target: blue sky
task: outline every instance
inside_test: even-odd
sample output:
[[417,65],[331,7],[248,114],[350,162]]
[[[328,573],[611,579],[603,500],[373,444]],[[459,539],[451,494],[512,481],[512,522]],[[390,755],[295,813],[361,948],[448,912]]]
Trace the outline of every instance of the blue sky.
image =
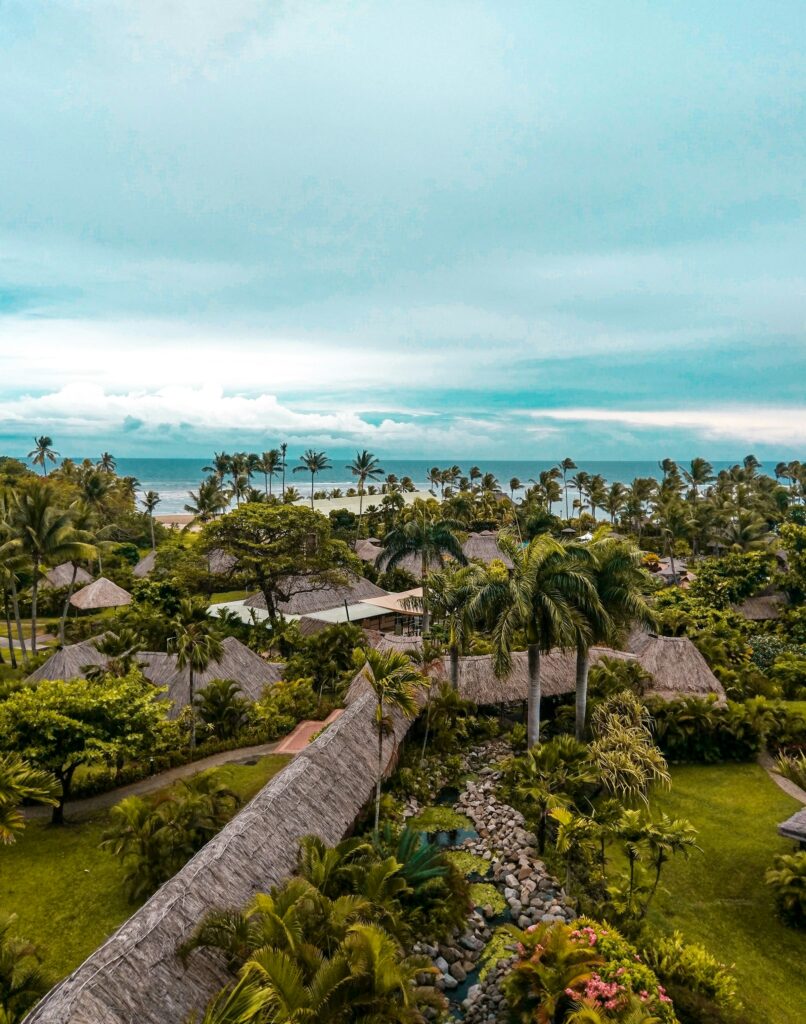
[[220,447],[268,447],[280,439],[339,452],[365,445],[386,456],[585,458],[806,456],[806,26],[802,2],[493,2],[273,3],[266,0],[5,0],[0,15],[0,450],[23,452],[34,433],[50,433],[65,453],[110,449],[119,455],[196,455]]

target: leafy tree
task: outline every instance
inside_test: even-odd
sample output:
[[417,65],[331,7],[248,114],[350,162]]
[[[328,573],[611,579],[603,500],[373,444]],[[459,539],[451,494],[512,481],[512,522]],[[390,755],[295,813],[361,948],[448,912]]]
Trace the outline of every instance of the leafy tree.
[[104,678],[97,680],[43,680],[35,687],[27,686],[13,693],[0,703],[0,748],[8,752],[23,752],[31,763],[53,774],[61,785],[61,795],[53,810],[53,824],[63,824],[65,803],[69,800],[73,776],[79,765],[101,762],[114,762],[123,757],[136,757],[151,752],[161,735],[165,720],[165,705],[159,700],[159,693],[137,670],[122,679]]
[[357,648],[368,647],[367,634],[358,626],[346,623],[329,626],[312,636],[304,637],[293,625],[283,635],[279,644],[280,651],[286,660],[284,678],[288,680],[310,678],[320,695],[326,692],[340,696],[355,674],[354,653]]
[[357,571],[359,564],[345,543],[332,538],[329,520],[320,513],[302,507],[248,504],[207,525],[202,534],[202,544],[207,549],[220,548],[237,559],[240,571],[249,584],[257,587],[264,596],[270,619],[274,622],[278,619],[278,603],[287,601],[296,594],[316,591],[330,585],[342,585],[348,580],[348,570]]

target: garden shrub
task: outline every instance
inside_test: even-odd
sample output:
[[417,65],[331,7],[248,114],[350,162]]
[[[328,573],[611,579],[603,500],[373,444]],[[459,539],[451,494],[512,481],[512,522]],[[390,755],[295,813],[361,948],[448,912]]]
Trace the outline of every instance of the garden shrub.
[[800,753],[798,754],[779,754],[775,764],[775,769],[779,774],[793,782],[802,789],[806,790],[806,753]]
[[767,883],[773,890],[776,905],[783,920],[793,927],[806,928],[806,851],[800,851],[793,854],[777,855],[771,868],[767,870],[765,878]]
[[[733,968],[718,961],[709,951],[699,944],[685,942],[681,933],[676,931],[670,936],[658,936],[642,948],[644,959],[667,988],[672,996],[677,1014],[683,1024],[687,1020],[710,1021],[713,1016],[691,1016],[702,1013],[706,1006],[710,1014],[720,1013],[729,1015],[738,1010],[740,1005]],[[681,1013],[682,1005],[687,1008],[686,1014]]]
[[731,702],[723,706],[717,704],[714,699],[687,698],[670,702],[657,698],[649,698],[646,703],[654,721],[655,738],[666,756],[673,761],[712,763],[728,760],[735,761],[753,761],[761,749],[770,721],[768,703],[760,698],[740,704]]

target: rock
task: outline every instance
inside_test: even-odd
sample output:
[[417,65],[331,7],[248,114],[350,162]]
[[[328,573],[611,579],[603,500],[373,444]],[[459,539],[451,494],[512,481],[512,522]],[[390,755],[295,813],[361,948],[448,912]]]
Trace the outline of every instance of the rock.
[[443,974],[447,973],[449,969],[449,965],[447,961],[441,956],[434,959],[434,964],[440,971]]
[[444,987],[446,989],[452,990],[458,987],[458,983],[457,979],[450,974],[444,974],[440,980],[441,980]]
[[467,973],[460,963],[456,962],[450,967],[450,975],[459,982],[466,981]]

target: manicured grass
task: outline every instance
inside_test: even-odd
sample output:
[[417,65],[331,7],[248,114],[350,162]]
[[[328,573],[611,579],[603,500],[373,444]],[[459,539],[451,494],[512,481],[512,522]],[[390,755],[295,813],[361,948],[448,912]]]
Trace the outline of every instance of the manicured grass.
[[[108,812],[103,812],[85,820],[59,828],[37,821],[29,824],[15,845],[0,848],[0,909],[19,914],[19,931],[39,945],[47,969],[54,981],[64,977],[109,936],[138,906],[128,901],[123,885],[121,865],[112,855],[98,848],[107,824]],[[253,765],[228,765],[213,771],[246,802],[253,797],[290,759],[281,755],[268,755]]]
[[785,927],[776,916],[771,893],[764,882],[764,874],[777,853],[792,851],[794,845],[778,837],[776,827],[800,806],[778,788],[758,764],[707,766],[683,766],[672,769],[672,790],[653,797],[653,809],[690,820],[699,831],[698,844],[704,852],[694,852],[688,862],[678,858],[666,865],[661,883],[669,893],[659,893],[649,919],[661,929],[680,929],[688,939],[702,943],[724,962],[734,963],[741,995],[750,1017],[764,1024],[802,1024],[806,1005],[806,933]]
[[211,604],[242,600],[254,591],[239,590],[226,592],[218,592],[211,594],[210,603]]

